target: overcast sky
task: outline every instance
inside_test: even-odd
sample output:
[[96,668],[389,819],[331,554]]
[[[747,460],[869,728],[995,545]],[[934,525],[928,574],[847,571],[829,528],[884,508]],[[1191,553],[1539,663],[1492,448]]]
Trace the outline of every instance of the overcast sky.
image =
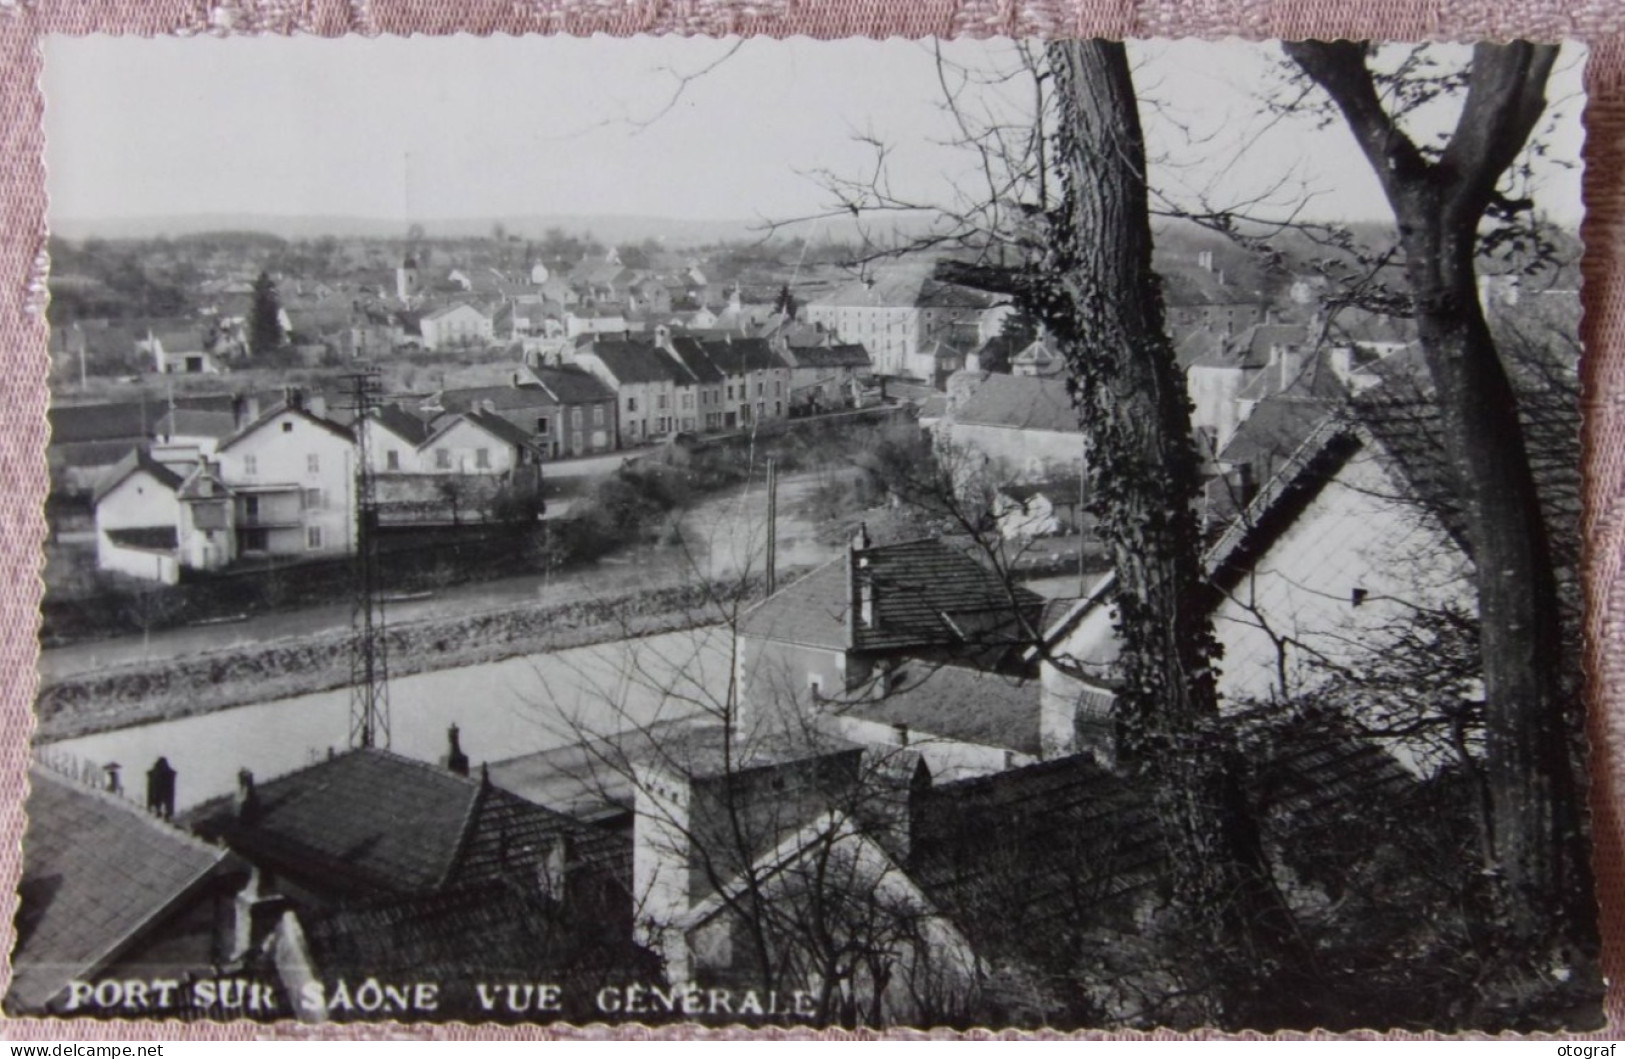
[[[709,71],[732,48],[728,42],[669,38],[417,38],[52,38],[46,48],[47,148],[52,216],[77,220],[221,213],[313,214],[413,220],[571,214],[642,214],[687,219],[779,219],[817,213],[832,201],[807,171],[864,172],[873,156],[853,135],[868,132],[895,146],[893,174],[924,199],[967,170],[970,159],[938,144],[950,138],[929,43],[752,39]],[[1182,42],[1136,47],[1136,83],[1159,105],[1144,108],[1152,154],[1163,185],[1214,186],[1219,198],[1244,198],[1285,178],[1315,191],[1310,213],[1348,220],[1386,215],[1374,180],[1343,127],[1319,130],[1307,119],[1269,123],[1256,100],[1273,80],[1277,49],[1249,45]],[[1553,154],[1577,159],[1580,141],[1579,57],[1569,54],[1549,95],[1561,119]],[[1552,169],[1543,178],[1544,207],[1562,220],[1578,217],[1578,172]],[[1008,55],[1008,43],[953,42],[953,57],[973,63],[985,52]],[[700,71],[669,108],[680,75]]]

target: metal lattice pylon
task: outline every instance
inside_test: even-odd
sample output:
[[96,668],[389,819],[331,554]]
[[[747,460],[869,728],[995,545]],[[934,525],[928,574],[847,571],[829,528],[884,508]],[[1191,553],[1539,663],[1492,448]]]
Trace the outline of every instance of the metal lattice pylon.
[[354,557],[354,583],[351,628],[351,680],[349,742],[351,748],[390,747],[390,722],[385,611],[378,544],[378,513],[374,471],[368,447],[367,420],[372,417],[382,384],[377,367],[367,367],[348,376],[355,443],[354,505],[355,520]]

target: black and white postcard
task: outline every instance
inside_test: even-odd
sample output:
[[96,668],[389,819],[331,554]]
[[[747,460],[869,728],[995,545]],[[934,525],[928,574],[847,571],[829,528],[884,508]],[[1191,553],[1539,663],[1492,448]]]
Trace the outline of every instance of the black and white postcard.
[[1591,868],[1579,648],[1581,45],[1144,41],[80,36],[46,41],[51,428],[38,696],[8,1014],[69,1019],[913,1028],[1547,1031],[1598,1027],[1603,993]]

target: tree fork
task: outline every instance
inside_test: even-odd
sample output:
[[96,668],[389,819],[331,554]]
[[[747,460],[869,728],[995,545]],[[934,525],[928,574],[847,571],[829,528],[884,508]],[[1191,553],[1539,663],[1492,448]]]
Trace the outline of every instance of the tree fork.
[[1395,215],[1423,351],[1437,395],[1448,455],[1466,512],[1467,532],[1476,568],[1486,705],[1487,773],[1492,819],[1487,841],[1498,934],[1545,973],[1552,950],[1591,942],[1589,873],[1566,729],[1575,707],[1563,678],[1560,606],[1551,553],[1514,390],[1479,303],[1476,280],[1477,229],[1502,175],[1527,142],[1544,108],[1544,91],[1557,48],[1523,42],[1475,47],[1462,116],[1438,161],[1428,161],[1382,107],[1362,44],[1312,41],[1286,44],[1287,54],[1330,95],[1377,175]]

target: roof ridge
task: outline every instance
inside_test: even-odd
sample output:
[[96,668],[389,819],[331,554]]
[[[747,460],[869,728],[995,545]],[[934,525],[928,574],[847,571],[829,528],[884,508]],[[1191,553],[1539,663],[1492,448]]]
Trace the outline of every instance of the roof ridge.
[[149,827],[200,852],[207,853],[217,862],[228,856],[230,851],[223,846],[208,842],[183,826],[145,810],[137,803],[130,799],[91,785],[66,774],[47,762],[36,758],[29,766],[30,780],[46,779],[72,791],[99,800],[143,821]]
[[457,841],[451,845],[450,854],[447,861],[437,876],[434,889],[438,891],[446,886],[467,848],[487,797],[496,788],[484,779],[477,781],[447,769],[439,770],[474,783],[476,788],[470,801],[459,829]]

